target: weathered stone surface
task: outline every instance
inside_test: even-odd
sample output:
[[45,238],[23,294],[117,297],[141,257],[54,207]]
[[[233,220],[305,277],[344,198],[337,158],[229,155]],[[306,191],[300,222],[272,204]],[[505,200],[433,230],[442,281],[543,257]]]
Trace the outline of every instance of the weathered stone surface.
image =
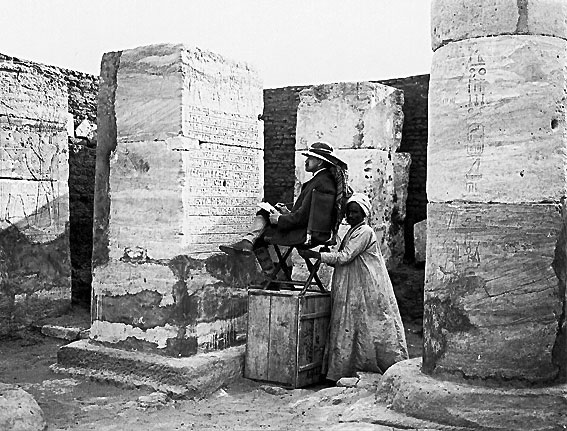
[[566,129],[564,84],[566,80],[567,42],[562,39],[537,36],[500,36],[496,37],[472,39],[446,45],[434,53],[430,84],[427,196],[430,202],[445,202],[459,200],[481,202],[542,202],[557,201],[566,194],[565,161],[566,145],[564,137]]
[[90,332],[90,339],[115,347],[133,348],[176,356],[184,356],[224,348],[243,343],[240,335],[246,332],[247,295],[243,287],[256,281],[252,278],[257,272],[253,257],[242,257],[238,261],[220,253],[205,260],[193,259],[186,256],[178,256],[170,260],[130,262],[112,261],[105,265],[96,268],[93,286],[93,322]]
[[408,190],[411,161],[411,157],[409,153],[393,153],[394,175],[393,174],[394,185],[393,207],[390,227],[386,234],[388,245],[391,255],[389,259],[389,267],[394,268],[401,264],[403,260],[405,252],[405,231],[404,229],[406,217],[406,203],[408,195]]
[[34,320],[59,312],[70,305],[71,294],[69,238],[68,226],[69,216],[67,121],[67,89],[61,74],[54,68],[2,59],[0,63],[0,103],[2,107],[0,115],[0,254],[2,262],[0,266],[0,334],[4,335],[12,329],[28,325]]
[[[507,431],[511,430],[526,431],[551,431],[567,427],[567,418],[565,414],[565,399],[567,388],[564,384],[542,388],[508,389],[495,387],[491,388],[471,385],[464,381],[456,382],[438,380],[420,372],[420,359],[416,358],[396,363],[386,371],[377,392],[378,405],[385,403],[393,410],[424,420],[430,420],[459,429],[475,429]],[[432,429],[444,429],[436,426]]]
[[358,379],[356,386],[357,388],[362,389],[375,390],[378,385],[383,375],[378,373],[362,372],[358,371],[360,372],[355,372]]
[[567,40],[567,22],[564,18],[567,14],[567,4],[561,0],[489,0],[473,1],[433,0],[431,8],[431,23],[432,47],[434,51],[440,47],[451,42],[480,37],[507,35],[532,35],[553,36]]
[[376,397],[381,397],[381,394],[376,393],[377,388],[373,388],[373,395],[363,397],[355,402],[340,415],[340,419],[343,427],[329,428],[340,430],[356,430],[358,425],[362,430],[391,431],[411,430],[426,431],[470,431],[473,429],[466,427],[458,427],[441,424],[434,420],[430,421],[416,418],[398,411],[392,410],[384,401],[377,401]]
[[237,334],[245,332],[246,312],[244,287],[259,276],[254,258],[242,256],[229,257],[220,253],[217,245],[233,241],[243,232],[257,210],[263,186],[261,122],[257,119],[262,110],[262,88],[256,72],[244,63],[233,62],[215,54],[179,45],[157,45],[106,55],[103,59],[99,109],[93,286],[94,301],[91,339],[116,347],[180,356],[226,348],[242,342]]
[[421,263],[426,261],[426,255],[427,233],[427,220],[422,220],[414,225],[414,237],[415,259],[416,263]]
[[[218,245],[235,241],[243,232],[257,210],[257,204],[261,199],[261,177],[262,151],[258,149],[225,146],[184,137],[176,137],[161,141],[151,142],[120,143],[110,162],[111,224],[109,232],[110,258],[119,258],[124,255],[126,246],[134,249],[142,238],[144,251],[151,258],[160,259],[171,255],[197,253],[205,255],[218,252]],[[145,223],[138,223],[141,218]]]
[[337,149],[371,148],[394,152],[399,147],[403,123],[403,116],[402,107],[404,100],[402,91],[394,88],[375,83],[365,82],[356,83],[342,83],[314,86],[301,91],[297,114],[296,151],[308,148],[313,142],[322,141],[327,142]]
[[563,222],[556,206],[552,204],[428,204],[428,231],[424,309],[424,338],[423,371],[434,374],[455,375],[481,379],[485,381],[550,382],[563,379],[565,374],[564,355],[564,334],[557,332],[562,324],[564,281],[560,282],[554,270],[556,255],[557,241]]
[[179,135],[189,136],[200,141],[263,149],[258,117],[262,112],[263,99],[262,84],[256,71],[247,63],[230,60],[214,53],[183,45],[163,44],[142,47],[122,52],[117,76],[116,99],[116,118],[119,141],[146,141],[161,140]]
[[54,372],[85,376],[98,381],[112,382],[129,387],[142,387],[154,389],[175,397],[200,398],[209,395],[221,387],[242,376],[242,371],[244,360],[244,346],[235,347],[215,352],[194,355],[188,358],[174,358],[142,352],[132,352],[121,349],[108,348],[86,340],[80,340],[63,346],[58,352],[58,364],[51,367]]
[[33,397],[28,393],[21,389],[11,385],[0,383],[0,429],[7,431],[44,431],[47,426],[41,409]]
[[56,338],[72,341],[78,340],[82,331],[84,331],[80,328],[69,327],[65,327],[54,325],[43,325],[41,328],[41,333],[46,336]]
[[359,382],[359,378],[357,377],[344,377],[340,379],[339,379],[336,384],[339,387],[345,387],[350,388],[357,387],[357,383]]
[[75,128],[74,136],[78,138],[81,137],[86,138],[90,141],[96,141],[96,129],[97,129],[96,125],[91,122],[86,118],[81,121],[81,123]]

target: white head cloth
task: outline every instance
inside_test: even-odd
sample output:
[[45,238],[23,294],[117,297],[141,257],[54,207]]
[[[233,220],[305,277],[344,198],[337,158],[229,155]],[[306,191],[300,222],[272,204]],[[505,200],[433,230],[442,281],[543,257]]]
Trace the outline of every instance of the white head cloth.
[[366,217],[370,216],[371,206],[370,201],[366,195],[362,193],[355,193],[347,200],[347,205],[352,202],[354,202],[358,204],[362,209]]

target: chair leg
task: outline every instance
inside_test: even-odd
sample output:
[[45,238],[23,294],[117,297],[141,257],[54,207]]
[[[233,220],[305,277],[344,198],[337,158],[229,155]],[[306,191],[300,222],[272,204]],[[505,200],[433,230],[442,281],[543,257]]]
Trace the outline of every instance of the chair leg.
[[283,254],[278,246],[274,245],[275,252],[278,258],[278,262],[274,271],[271,278],[275,280],[275,278],[281,269],[283,271],[288,281],[292,281],[292,275],[286,263],[288,258],[292,252],[293,248],[289,247],[287,251]]
[[263,288],[264,290],[268,290],[272,284],[277,282],[276,278],[280,271],[283,271],[285,277],[288,282],[292,282],[292,275],[286,263],[289,256],[292,252],[292,247],[288,248],[288,250],[283,254],[280,249],[277,245],[273,245],[278,259],[277,263],[274,270],[265,284]]
[[319,288],[322,292],[326,292],[326,290],[317,274],[322,260],[317,259],[314,265],[309,258],[304,258],[305,261],[310,273],[308,278],[304,284],[301,294],[304,294],[312,283],[313,279]]

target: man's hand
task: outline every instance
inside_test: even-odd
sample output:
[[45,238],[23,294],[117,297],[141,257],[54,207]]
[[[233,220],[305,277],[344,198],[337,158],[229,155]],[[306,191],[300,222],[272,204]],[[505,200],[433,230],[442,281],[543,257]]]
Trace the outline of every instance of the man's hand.
[[280,213],[285,214],[290,212],[290,211],[284,203],[276,203],[274,207],[280,211]]
[[271,224],[276,225],[278,224],[278,220],[280,216],[280,214],[278,213],[270,213],[269,218]]
[[302,249],[298,249],[298,254],[303,257],[306,258],[312,258],[319,259],[321,256],[319,252],[312,250],[307,249],[303,250]]

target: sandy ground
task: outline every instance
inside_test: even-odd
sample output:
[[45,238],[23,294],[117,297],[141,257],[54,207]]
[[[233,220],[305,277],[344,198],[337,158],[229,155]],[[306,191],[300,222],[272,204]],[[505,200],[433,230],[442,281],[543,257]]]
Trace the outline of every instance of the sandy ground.
[[[341,423],[341,415],[355,400],[372,395],[367,390],[353,388],[340,388],[322,385],[300,389],[290,390],[242,378],[229,386],[221,389],[205,400],[171,400],[162,394],[134,388],[125,388],[57,374],[50,371],[49,366],[56,363],[57,349],[67,341],[44,336],[38,331],[30,331],[0,342],[0,378],[2,382],[16,384],[33,395],[43,411],[50,430],[269,430],[391,430],[396,428],[371,423]],[[405,324],[411,356],[419,355],[421,350],[421,340],[419,324]],[[76,315],[69,320],[77,319]]]
[[[69,341],[43,336],[38,328],[0,341],[0,381],[17,385],[32,394],[42,409],[48,426],[47,430],[136,430],[302,430],[311,431],[366,430],[385,431],[398,430],[376,419],[349,423],[345,412],[358,400],[374,396],[373,392],[363,389],[321,385],[292,390],[243,378],[219,390],[208,398],[199,400],[170,400],[163,394],[141,389],[120,387],[54,373],[48,367],[57,362],[57,349]],[[402,309],[410,358],[422,355],[422,332],[421,323],[415,314],[406,317]],[[70,327],[90,328],[89,310],[76,308],[69,313],[45,323]],[[423,271],[403,267],[400,272],[393,274],[392,281],[410,289],[421,288],[423,281]],[[410,306],[414,311],[422,304]]]

